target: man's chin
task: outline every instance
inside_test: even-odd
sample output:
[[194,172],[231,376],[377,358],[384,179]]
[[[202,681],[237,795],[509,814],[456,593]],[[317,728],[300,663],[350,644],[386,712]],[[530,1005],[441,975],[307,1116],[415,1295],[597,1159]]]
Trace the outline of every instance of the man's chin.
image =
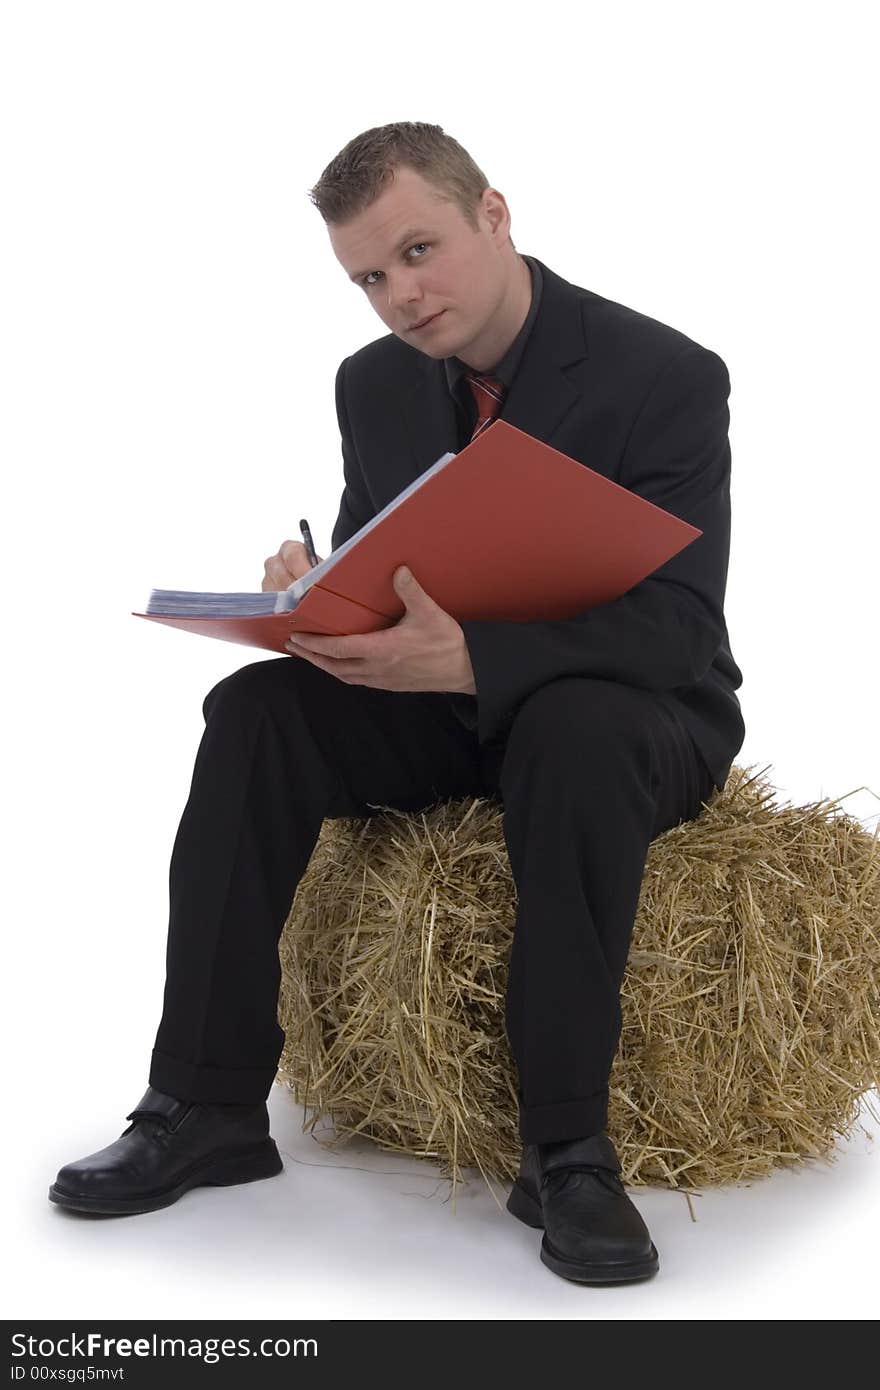
[[426,345],[423,347],[416,342],[413,342],[411,338],[404,339],[424,355],[436,360],[441,360],[444,358],[454,355],[454,350],[445,345],[442,349],[436,346],[430,346]]
[[426,340],[424,344],[420,342],[417,335],[406,333],[396,335],[406,343],[417,350],[423,355],[438,360],[455,355],[455,347],[449,345],[448,341],[442,345],[430,343]]

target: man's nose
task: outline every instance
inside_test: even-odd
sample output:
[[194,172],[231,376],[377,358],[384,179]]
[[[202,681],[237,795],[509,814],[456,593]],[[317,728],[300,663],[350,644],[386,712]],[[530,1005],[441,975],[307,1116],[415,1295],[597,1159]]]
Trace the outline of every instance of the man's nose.
[[421,300],[421,291],[416,279],[410,271],[408,274],[400,273],[393,275],[389,274],[386,282],[387,294],[387,303],[389,310],[398,311],[409,305],[416,304]]

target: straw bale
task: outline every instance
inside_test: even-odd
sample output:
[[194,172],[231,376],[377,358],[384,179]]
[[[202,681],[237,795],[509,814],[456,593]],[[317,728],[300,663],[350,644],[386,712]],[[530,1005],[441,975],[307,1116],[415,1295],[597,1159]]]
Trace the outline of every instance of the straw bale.
[[[610,1081],[609,1132],[617,1147],[626,1183],[693,1188],[763,1176],[776,1167],[832,1155],[834,1144],[857,1124],[861,1098],[880,1082],[880,842],[830,798],[803,806],[777,805],[771,783],[735,764],[723,790],[714,792],[698,818],[665,831],[650,847],[622,992],[623,1029]],[[312,1117],[332,1122],[334,1145],[363,1134],[385,1149],[432,1158],[456,1184],[466,1166],[503,1180],[516,1175],[520,1151],[515,1072],[504,1029],[504,998],[516,903],[498,801],[472,798],[411,813],[382,808],[370,819],[326,821],[281,935],[279,1019],[287,1035],[278,1076]]]

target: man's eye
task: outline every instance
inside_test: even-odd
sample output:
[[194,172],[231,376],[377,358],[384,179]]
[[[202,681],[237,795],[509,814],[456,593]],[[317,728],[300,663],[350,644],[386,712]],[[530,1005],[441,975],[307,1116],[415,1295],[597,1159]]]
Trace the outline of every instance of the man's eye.
[[[382,273],[380,272],[371,272],[363,278],[362,283],[364,287],[372,286],[377,282],[369,278],[373,275]],[[407,253],[420,247],[427,247],[430,243],[416,243],[409,247]]]

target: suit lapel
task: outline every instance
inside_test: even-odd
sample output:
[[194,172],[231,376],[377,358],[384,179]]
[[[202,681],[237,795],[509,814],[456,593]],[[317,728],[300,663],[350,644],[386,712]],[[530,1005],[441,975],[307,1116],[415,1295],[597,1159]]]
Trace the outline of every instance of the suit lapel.
[[458,428],[454,403],[448,389],[443,362],[431,359],[419,353],[417,382],[401,401],[402,415],[410,464],[410,476],[425,472],[444,452],[458,452]]
[[566,371],[587,357],[582,293],[539,263],[543,278],[541,303],[517,371],[501,411],[501,419],[550,445],[574,404],[582,398],[582,373],[575,379]]

